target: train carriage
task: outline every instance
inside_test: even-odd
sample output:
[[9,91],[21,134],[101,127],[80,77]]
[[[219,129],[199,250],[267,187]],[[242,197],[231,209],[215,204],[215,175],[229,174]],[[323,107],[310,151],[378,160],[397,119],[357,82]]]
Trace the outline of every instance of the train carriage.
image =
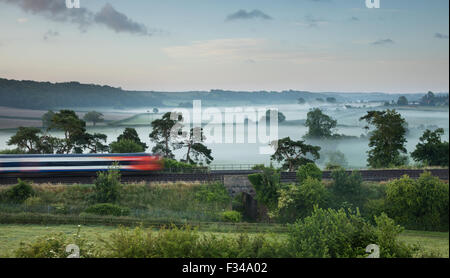
[[96,172],[102,171],[106,171],[117,162],[117,167],[123,174],[142,173],[149,173],[153,171],[157,171],[163,168],[162,160],[159,156],[145,153],[130,153],[128,154],[72,154],[50,155],[33,154],[21,155],[0,155],[0,176],[16,177],[25,176],[58,176],[95,175]]

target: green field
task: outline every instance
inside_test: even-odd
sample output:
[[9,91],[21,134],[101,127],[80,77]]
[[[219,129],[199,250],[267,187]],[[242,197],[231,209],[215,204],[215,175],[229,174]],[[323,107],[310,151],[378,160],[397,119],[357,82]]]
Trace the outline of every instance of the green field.
[[[32,242],[38,237],[58,232],[62,232],[68,235],[77,233],[78,225],[51,225],[47,226],[39,225],[20,225],[0,224],[0,258],[10,257],[14,257],[14,251],[20,246],[20,242]],[[412,231],[405,231],[400,235],[400,240],[404,241],[409,244],[419,244],[426,252],[432,252],[440,257],[449,258],[449,232],[434,232]],[[82,226],[80,235],[90,241],[98,243],[100,238],[107,239],[117,228],[109,226]],[[285,238],[286,234],[276,234],[278,238]],[[228,236],[234,236],[237,234],[231,233],[227,233]]]

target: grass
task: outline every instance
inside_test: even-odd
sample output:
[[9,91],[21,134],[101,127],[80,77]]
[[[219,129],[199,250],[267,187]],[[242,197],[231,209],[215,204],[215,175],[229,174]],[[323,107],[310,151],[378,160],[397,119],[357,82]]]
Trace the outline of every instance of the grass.
[[[13,257],[14,251],[20,246],[20,242],[32,242],[38,237],[53,233],[60,232],[68,234],[76,234],[78,228],[77,225],[26,225],[4,224],[0,224],[0,253],[0,258]],[[410,244],[415,244],[419,243],[422,248],[426,251],[436,253],[441,257],[449,258],[449,232],[428,232],[407,230],[400,235],[400,240]],[[81,231],[81,236],[95,243],[100,243],[99,238],[108,239],[111,234],[117,230],[117,227],[105,226],[96,226],[82,226]],[[268,234],[268,236],[285,239],[287,234]],[[236,233],[214,233],[230,236],[236,236]]]

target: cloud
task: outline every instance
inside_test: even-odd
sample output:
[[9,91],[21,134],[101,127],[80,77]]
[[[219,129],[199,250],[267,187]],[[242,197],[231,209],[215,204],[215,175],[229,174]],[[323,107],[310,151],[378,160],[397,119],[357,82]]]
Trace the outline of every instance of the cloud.
[[449,36],[441,33],[435,33],[434,37],[440,39],[449,39]]
[[269,62],[287,62],[297,64],[302,64],[306,62],[319,61],[323,61],[331,58],[326,55],[322,54],[317,49],[313,52],[297,49],[299,48],[290,48],[283,44],[265,39],[257,38],[230,38],[226,39],[220,39],[201,41],[195,41],[187,45],[174,46],[163,48],[163,50],[169,58],[176,59],[191,59],[197,61],[202,61],[208,63],[216,62],[221,63],[245,62],[250,64],[256,62],[260,63]]
[[65,4],[65,1],[59,0],[0,0],[0,2],[16,5],[26,12],[29,13],[43,16],[48,19],[53,21],[64,22],[70,22],[78,25],[81,30],[85,30],[88,26],[92,24],[92,19],[93,13],[84,8],[74,9],[68,9]]
[[20,24],[28,22],[28,18],[17,18],[17,20],[16,21]]
[[244,10],[241,9],[241,10],[227,16],[226,21],[241,20],[257,19],[270,20],[272,19],[272,17],[266,14],[261,11],[256,9],[250,12],[248,12]]
[[136,34],[150,35],[150,33],[145,25],[135,22],[124,14],[119,12],[109,3],[105,4],[97,14],[85,8],[67,8],[64,0],[0,0],[0,3],[5,3],[15,5],[22,9],[24,11],[31,14],[43,16],[49,20],[60,22],[67,22],[78,25],[79,29],[84,32],[94,24],[102,24],[116,32],[126,32]]
[[311,15],[307,15],[306,17],[305,15],[305,20],[302,22],[297,22],[296,25],[300,26],[304,26],[312,28],[317,27],[328,24],[329,22],[325,20],[316,18],[315,17]]
[[393,44],[395,43],[392,39],[386,38],[388,39],[381,39],[371,43],[373,45],[384,45]]
[[144,35],[150,35],[147,30],[147,27],[144,25],[133,21],[124,14],[117,11],[111,4],[107,3],[95,16],[95,22],[106,25],[109,28],[113,30],[118,33],[121,32],[126,32],[139,34]]
[[56,37],[59,36],[59,32],[51,30],[49,30],[44,34],[43,39],[47,41],[48,40],[52,37]]

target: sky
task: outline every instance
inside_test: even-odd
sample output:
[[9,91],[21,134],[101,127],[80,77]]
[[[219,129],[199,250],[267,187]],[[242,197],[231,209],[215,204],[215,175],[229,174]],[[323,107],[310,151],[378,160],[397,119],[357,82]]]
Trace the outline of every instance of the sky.
[[366,8],[366,0],[128,0],[80,0],[80,8],[68,9],[64,0],[0,0],[0,78],[57,82],[76,81],[118,87],[129,90],[164,91],[183,91],[219,89],[249,91],[265,90],[270,91],[295,90],[318,92],[377,92],[398,93],[449,92],[449,0],[380,0],[380,8]]

